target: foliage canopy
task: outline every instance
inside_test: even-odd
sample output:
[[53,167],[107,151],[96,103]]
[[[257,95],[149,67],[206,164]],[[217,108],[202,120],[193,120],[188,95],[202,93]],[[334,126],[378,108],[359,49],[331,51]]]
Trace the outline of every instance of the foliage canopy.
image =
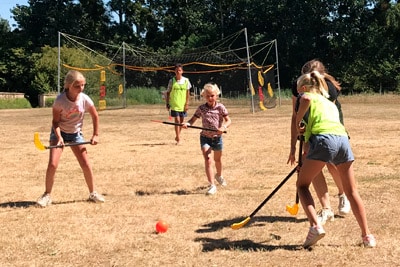
[[17,25],[9,26],[7,20],[0,17],[0,91],[26,93],[32,101],[38,93],[54,90],[54,79],[56,74],[53,49],[58,46],[57,33],[60,32],[83,37],[103,43],[114,44],[126,43],[146,50],[178,54],[187,49],[200,47],[212,43],[244,28],[248,30],[250,43],[276,40],[278,45],[281,88],[288,88],[297,76],[302,65],[310,59],[318,58],[324,62],[330,73],[339,79],[343,86],[343,93],[400,91],[399,61],[400,17],[400,5],[398,1],[368,0],[345,1],[341,0],[282,1],[226,0],[213,1],[187,0],[142,0],[138,1],[126,0],[93,1],[85,0],[29,0],[28,5],[17,5],[11,10]]

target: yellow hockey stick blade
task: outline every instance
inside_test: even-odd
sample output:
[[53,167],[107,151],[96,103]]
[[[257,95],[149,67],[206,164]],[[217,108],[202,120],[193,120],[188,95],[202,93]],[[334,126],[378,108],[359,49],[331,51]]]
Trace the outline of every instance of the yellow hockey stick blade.
[[231,227],[234,231],[235,230],[242,228],[245,225],[250,221],[251,217],[248,217],[242,221],[241,222],[232,224]]
[[261,86],[264,86],[264,78],[261,71],[258,71],[258,81]]
[[264,106],[264,105],[263,101],[259,101],[259,105],[260,109],[264,111],[268,109]]
[[46,148],[41,142],[39,137],[39,133],[37,132],[35,132],[34,135],[34,143],[37,149],[42,150],[40,151],[46,150]]
[[288,205],[286,206],[286,210],[292,215],[297,215],[299,208],[299,206],[296,202],[296,204],[292,206]]
[[270,83],[268,83],[268,90],[267,88],[269,96],[272,98],[274,95],[274,93]]

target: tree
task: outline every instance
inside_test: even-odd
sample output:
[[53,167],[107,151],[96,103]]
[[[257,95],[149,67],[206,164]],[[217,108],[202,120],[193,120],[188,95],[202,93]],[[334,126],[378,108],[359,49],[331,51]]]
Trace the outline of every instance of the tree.
[[74,33],[75,32],[67,31],[66,33],[72,34],[101,42],[109,42],[111,35],[109,28],[111,21],[111,16],[109,12],[105,7],[102,0],[80,0],[80,4],[73,6],[74,13],[80,18],[77,21],[78,27],[77,25],[78,31]]
[[6,77],[7,79],[6,72],[6,63],[7,59],[6,54],[7,47],[6,43],[9,38],[8,37],[10,34],[10,30],[11,30],[7,20],[0,18],[0,56],[1,54],[0,58],[0,91],[5,91],[6,84],[7,82]]
[[79,29],[78,22],[82,19],[75,14],[73,8],[75,4],[73,0],[29,0],[29,6],[17,5],[12,11],[15,20],[18,24],[19,31],[23,38],[29,41],[29,45],[32,49],[36,49],[46,45],[57,46],[57,41],[58,31],[73,32],[77,33]]
[[[119,44],[123,41],[149,51],[158,51],[166,55],[184,53],[192,49],[215,43],[220,39],[247,28],[249,43],[256,43],[277,40],[278,47],[281,87],[288,88],[299,74],[301,66],[309,59],[318,58],[324,62],[330,73],[341,80],[346,93],[346,88],[350,88],[354,91],[385,91],[400,87],[399,57],[400,30],[399,26],[400,12],[399,2],[386,0],[311,0],[307,1],[293,0],[267,1],[241,0],[109,0],[106,5],[103,0],[28,0],[28,6],[18,5],[11,11],[19,27],[11,32],[4,20],[0,20],[0,30],[3,36],[0,42],[0,85],[6,90],[19,90],[30,87],[38,89],[40,83],[51,83],[52,77],[45,68],[40,68],[36,65],[41,74],[32,72],[32,63],[41,58],[46,46],[53,48],[58,46],[57,33],[62,32],[99,42],[97,49],[103,53],[101,43],[115,43]],[[242,47],[246,44],[244,39],[236,42],[234,46]],[[117,15],[114,21],[112,14]]]
[[[342,19],[347,21],[335,24],[338,25],[352,25],[346,29],[337,29],[343,35],[336,38],[335,49],[339,49],[338,58],[338,69],[342,69],[340,75],[343,79],[344,85],[349,88],[352,92],[383,92],[387,90],[392,90],[399,86],[398,74],[399,64],[399,55],[398,48],[399,34],[398,19],[400,15],[399,8],[399,4],[393,4],[389,1],[379,1],[375,5],[367,7],[363,6],[360,0],[358,7],[352,6],[348,6],[339,8],[342,12]],[[354,21],[349,21],[351,17]],[[351,9],[354,13],[350,13]],[[343,64],[340,68],[339,64]],[[355,17],[359,19],[354,20]]]
[[29,0],[29,6],[17,5],[12,11],[15,19],[19,26],[19,31],[23,38],[29,41],[30,49],[37,49],[46,45],[49,45],[53,47],[57,46],[58,38],[57,40],[58,32],[62,32],[72,34],[99,41],[108,41],[110,38],[109,26],[110,22],[110,15],[103,4],[102,0],[82,0],[77,3],[73,0]]

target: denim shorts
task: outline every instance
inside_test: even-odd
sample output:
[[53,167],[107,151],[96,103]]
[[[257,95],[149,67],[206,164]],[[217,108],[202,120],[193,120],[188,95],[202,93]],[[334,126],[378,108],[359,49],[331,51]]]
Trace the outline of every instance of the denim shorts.
[[[73,133],[72,134],[63,132],[61,130],[61,135],[64,140],[65,143],[78,143],[85,142],[83,135],[81,132]],[[50,141],[57,141],[58,139],[54,132],[54,131],[52,128],[50,135]]]
[[309,142],[309,150],[307,154],[307,159],[318,160],[320,161],[332,163],[336,165],[347,162],[354,161],[354,156],[350,146],[348,136],[343,136],[327,134],[323,134],[321,135],[311,135]]
[[187,112],[183,111],[184,112],[174,111],[176,110],[171,110],[171,117],[187,117]]
[[200,142],[201,148],[206,147],[211,147],[212,150],[217,151],[222,151],[223,147],[223,143],[222,136],[218,136],[212,137],[212,138],[200,135]]

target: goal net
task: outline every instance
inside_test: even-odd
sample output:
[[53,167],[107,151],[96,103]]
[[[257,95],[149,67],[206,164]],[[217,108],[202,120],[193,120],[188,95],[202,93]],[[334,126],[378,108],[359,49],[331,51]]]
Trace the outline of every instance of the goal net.
[[[70,69],[75,69],[83,72],[91,82],[85,90],[93,99],[99,103],[99,108],[111,108],[126,107],[128,91],[134,88],[157,88],[161,92],[166,89],[169,79],[174,76],[174,67],[176,63],[181,63],[184,68],[184,76],[190,79],[193,86],[191,93],[195,99],[199,99],[199,93],[204,84],[208,82],[214,82],[221,88],[222,98],[241,98],[249,101],[253,111],[262,111],[276,106],[276,100],[280,97],[279,74],[276,40],[248,45],[247,40],[247,33],[245,29],[207,46],[194,49],[162,50],[156,52],[143,49],[124,43],[119,46],[105,44],[61,33],[63,40],[60,50],[61,57],[60,64],[62,73]],[[82,55],[77,58],[76,54]]]
[[59,81],[58,90],[60,93],[61,87],[61,83],[66,73],[70,70],[77,70],[83,73],[86,78],[85,94],[88,94],[97,105],[98,109],[103,110],[103,109],[122,108],[126,107],[126,94],[125,90],[123,70],[115,65],[114,57],[121,57],[117,55],[122,52],[122,46],[110,45],[63,33],[59,33]]

